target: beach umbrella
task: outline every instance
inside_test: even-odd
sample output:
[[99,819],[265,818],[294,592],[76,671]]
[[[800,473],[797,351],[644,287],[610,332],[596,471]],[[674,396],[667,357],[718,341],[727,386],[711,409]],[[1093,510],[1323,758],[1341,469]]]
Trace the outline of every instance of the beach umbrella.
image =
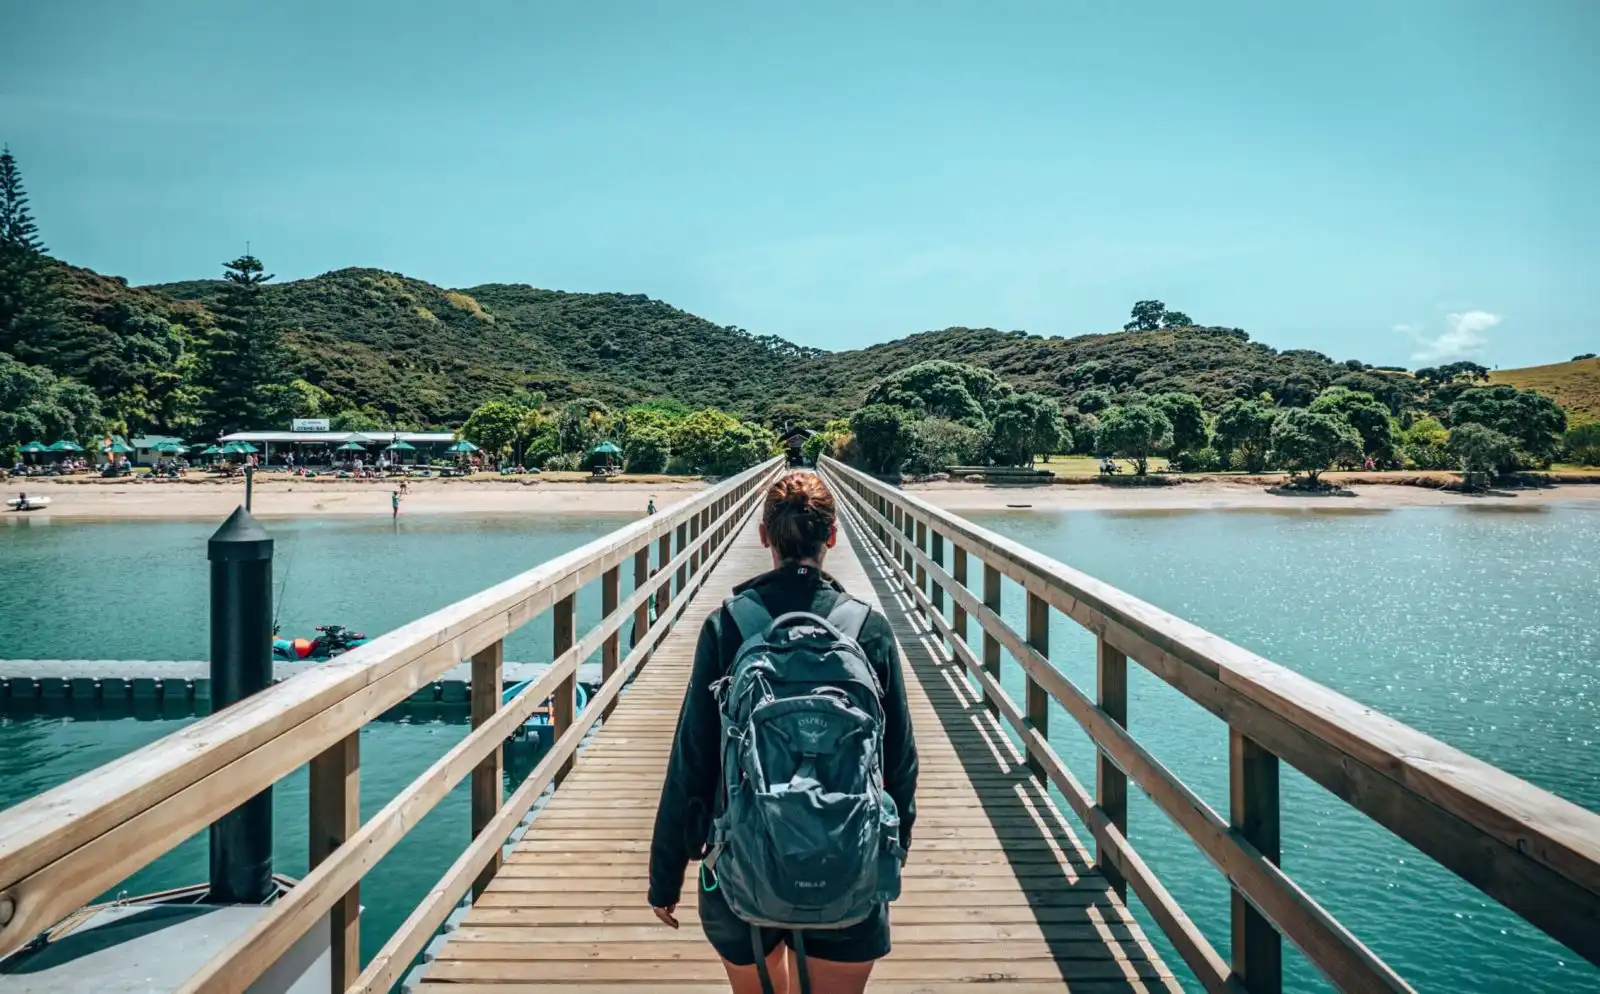
[[253,454],[260,451],[248,442],[240,442],[229,443],[234,447],[233,451],[244,454]]
[[67,440],[60,440],[47,447],[47,451],[58,452],[80,452],[84,451],[81,446]]
[[397,440],[385,448],[387,452],[396,450],[403,451],[415,451],[415,447],[403,440]]
[[621,455],[622,451],[619,447],[608,441],[599,444],[590,450],[590,455]]
[[469,453],[478,451],[478,447],[469,441],[462,439],[449,446],[446,451],[458,453]]
[[118,455],[129,454],[134,451],[131,447],[120,441],[116,441],[107,446],[102,447],[105,452]]
[[361,444],[354,441],[348,441],[336,448],[336,451],[361,452],[365,451]]
[[212,455],[221,454],[223,450],[214,444],[205,447],[200,454],[203,455]]
[[20,452],[25,453],[36,453],[48,451],[48,448],[43,444],[37,441],[32,441],[20,447]]

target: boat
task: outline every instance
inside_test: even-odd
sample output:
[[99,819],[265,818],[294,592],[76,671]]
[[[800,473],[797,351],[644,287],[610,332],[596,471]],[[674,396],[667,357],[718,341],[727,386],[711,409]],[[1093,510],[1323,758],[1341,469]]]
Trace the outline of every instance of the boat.
[[13,511],[28,511],[44,509],[51,505],[51,497],[19,497],[6,500],[7,508]]

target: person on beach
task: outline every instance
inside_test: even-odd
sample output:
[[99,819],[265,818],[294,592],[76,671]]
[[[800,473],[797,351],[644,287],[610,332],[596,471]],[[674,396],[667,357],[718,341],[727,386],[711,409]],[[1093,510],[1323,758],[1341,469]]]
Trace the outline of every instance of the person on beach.
[[653,496],[651,496],[648,502],[647,509],[647,515],[653,516],[656,512],[655,502],[654,501]]
[[[889,622],[880,611],[851,596],[821,566],[837,539],[835,499],[817,475],[794,471],[776,481],[766,495],[758,537],[771,551],[773,569],[741,583],[702,626],[657,813],[650,855],[648,900],[659,920],[674,930],[688,861],[701,859],[696,894],[701,929],[721,958],[734,994],[856,994],[864,990],[875,962],[890,952],[888,902],[899,896],[899,876],[914,824],[918,761],[899,655]],[[751,925],[752,920],[785,923],[782,928]]]
[[400,491],[398,489],[391,491],[392,517],[397,518],[400,504]]

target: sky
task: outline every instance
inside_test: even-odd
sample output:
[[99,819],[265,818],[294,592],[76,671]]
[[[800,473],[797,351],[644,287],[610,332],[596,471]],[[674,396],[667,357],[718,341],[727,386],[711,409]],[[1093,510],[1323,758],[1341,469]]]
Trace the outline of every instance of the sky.
[[644,293],[717,322],[835,350],[955,325],[1067,335],[1118,330],[1135,300],[1156,298],[1206,324],[1245,328],[1259,342],[1410,367],[1466,358],[1509,369],[1600,349],[1600,4],[1589,0],[1344,0],[1337,4],[1168,0],[1133,2],[565,2],[206,3],[0,0],[0,137],[16,155],[52,255],[139,283],[211,277],[248,244],[283,281],[350,266],[381,267],[452,288],[506,281],[562,290]]

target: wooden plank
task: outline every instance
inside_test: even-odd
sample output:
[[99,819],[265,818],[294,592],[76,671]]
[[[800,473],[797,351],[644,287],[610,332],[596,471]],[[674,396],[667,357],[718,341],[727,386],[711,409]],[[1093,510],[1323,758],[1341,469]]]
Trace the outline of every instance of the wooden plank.
[[[996,566],[985,559],[983,563],[983,603],[998,615],[1001,609],[1002,599],[1001,574]],[[999,641],[985,628],[980,626],[982,633],[982,647],[984,668],[994,680],[996,685],[1001,685],[1001,654]],[[992,700],[989,704],[991,713],[996,713],[996,705]]]
[[[359,749],[360,735],[355,732],[312,760],[309,765],[308,864],[314,870],[360,829]],[[350,887],[329,911],[330,947],[330,981],[333,989],[344,990],[353,982],[360,969],[360,941],[359,937],[360,891],[359,882]]]
[[[552,612],[552,655],[558,657],[568,650],[576,639],[575,617],[576,613],[576,593],[557,601]],[[551,720],[554,735],[559,738],[572,726],[576,713],[576,675],[575,670],[558,684],[551,701]],[[557,770],[555,780],[558,785],[572,770],[572,758],[567,758]]]
[[[501,707],[503,659],[503,642],[497,642],[472,657],[470,708],[472,728],[479,728],[489,722]],[[492,820],[501,806],[503,787],[503,747],[495,747],[472,772],[471,787],[471,837],[477,837]],[[499,868],[500,861],[497,854],[485,868],[475,883],[473,892],[481,895]],[[344,989],[353,981],[353,977],[339,986]]]
[[[1029,645],[1042,656],[1048,657],[1050,609],[1047,602],[1030,592],[1026,596],[1026,619],[1027,637]],[[1042,738],[1048,739],[1048,724],[1050,695],[1039,682],[1030,675],[1025,680],[1027,724]],[[1037,776],[1043,777],[1043,768],[1036,757],[1030,754],[1027,761],[1029,769]]]

